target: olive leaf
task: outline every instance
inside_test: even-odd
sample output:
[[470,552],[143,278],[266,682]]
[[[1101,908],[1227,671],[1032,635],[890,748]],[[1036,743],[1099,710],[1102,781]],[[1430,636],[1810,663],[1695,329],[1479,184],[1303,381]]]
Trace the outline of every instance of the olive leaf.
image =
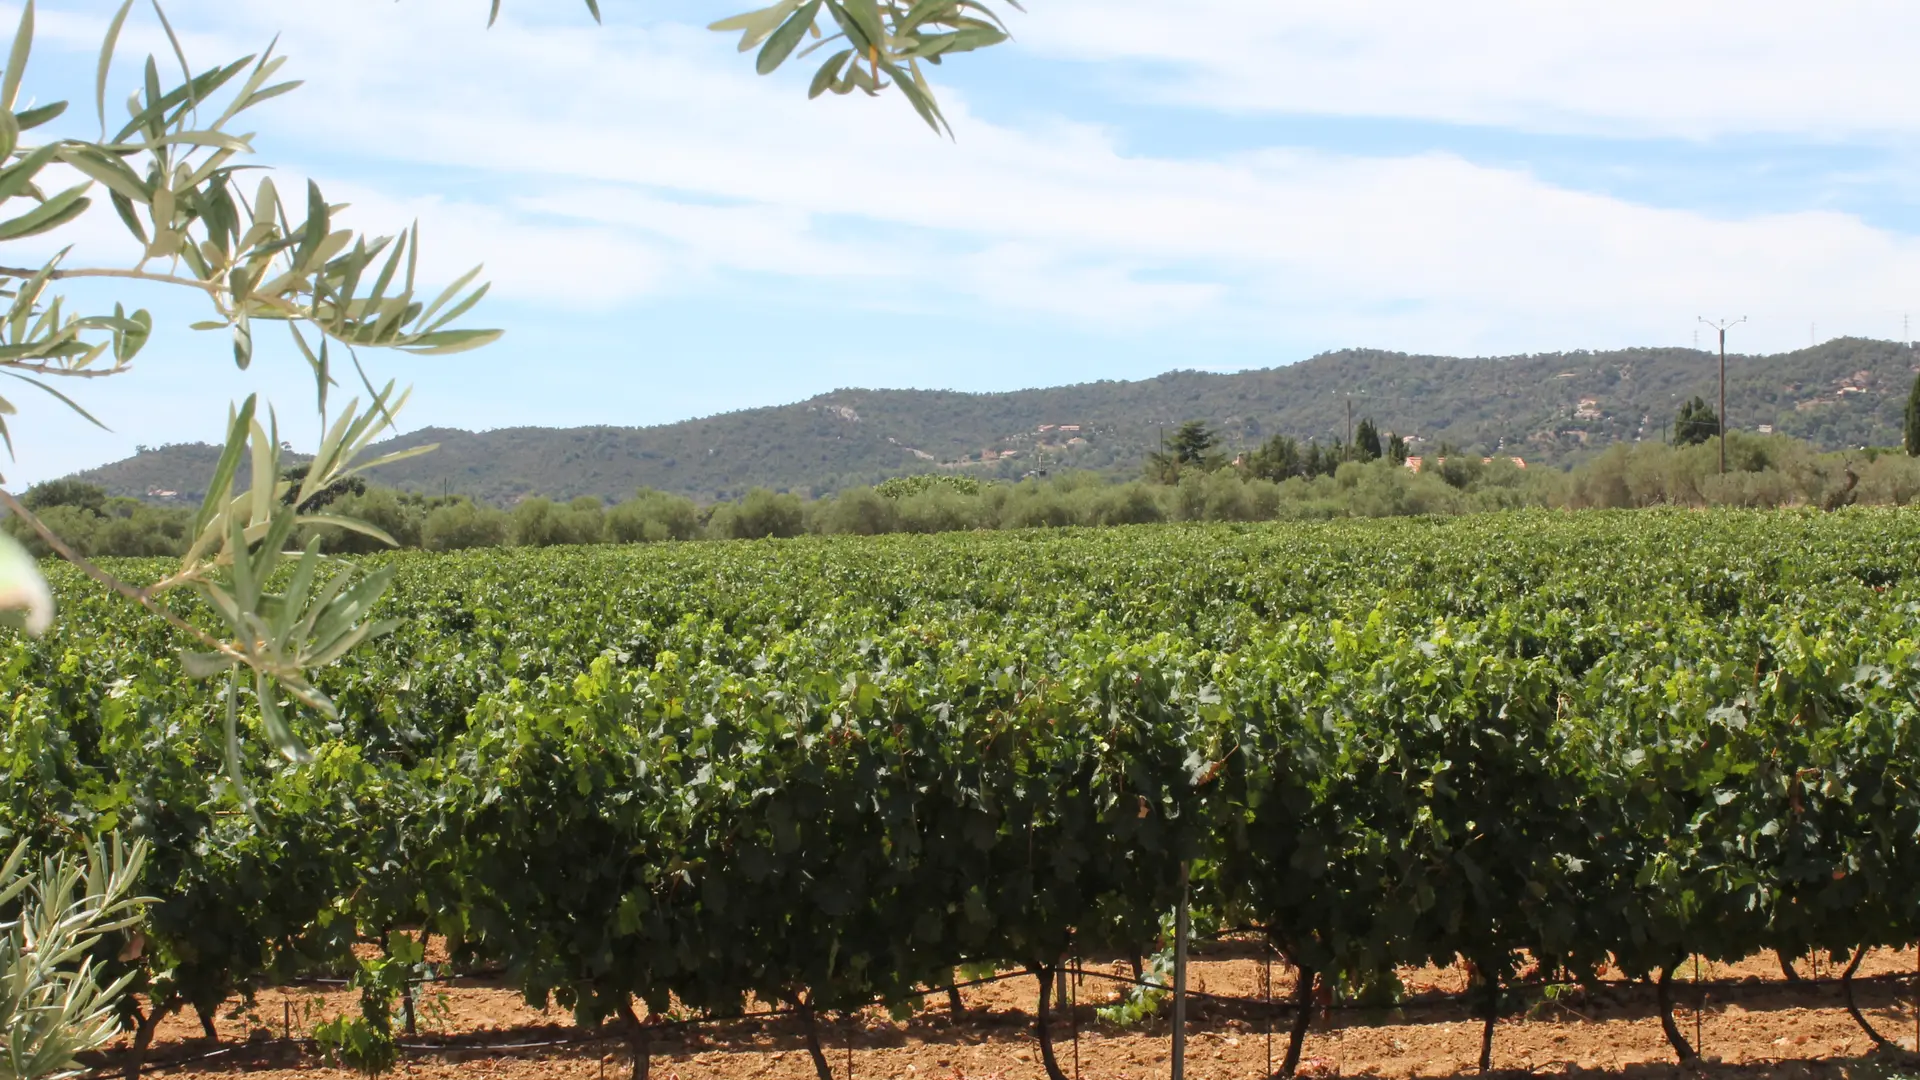
[[[804,56],[831,43],[844,42],[847,47],[834,52],[817,69],[808,87],[809,98],[830,91],[843,95],[857,89],[873,96],[895,85],[920,117],[937,133],[953,134],[920,65],[1002,43],[1011,36],[997,12],[980,0],[782,0],[775,4],[711,23],[710,31],[739,34],[739,51],[759,50],[754,67],[761,75],[772,73],[794,56]],[[815,42],[796,53],[798,44],[809,35]],[[1015,0],[1007,0],[1006,7],[1024,11]]]

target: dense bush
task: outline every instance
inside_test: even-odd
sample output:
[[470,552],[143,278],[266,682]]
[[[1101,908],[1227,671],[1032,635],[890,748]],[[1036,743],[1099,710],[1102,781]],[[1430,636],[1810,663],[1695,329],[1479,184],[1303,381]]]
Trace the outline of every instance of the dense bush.
[[753,488],[739,503],[722,505],[716,508],[710,521],[710,534],[717,538],[736,539],[786,538],[801,535],[804,530],[804,510],[799,496],[789,493],[776,493],[763,488]]
[[[370,488],[362,492],[343,494],[330,506],[330,511],[344,517],[354,518],[380,529],[402,547],[418,548],[424,545],[423,531],[426,517],[431,511],[428,500],[416,495],[402,493],[389,488]],[[366,553],[385,550],[389,546],[376,537],[345,529],[333,528],[322,532],[324,549],[337,553]]]
[[1566,478],[1564,494],[1548,503],[1578,508],[1617,508],[1665,505],[1770,507],[1804,505],[1828,508],[1853,501],[1905,506],[1920,489],[1920,463],[1904,455],[1865,451],[1849,455],[1819,453],[1803,442],[1779,436],[1762,436],[1736,431],[1728,433],[1725,476],[1720,473],[1718,439],[1697,445],[1675,446],[1648,442],[1614,445]]
[[562,506],[543,498],[527,499],[515,506],[511,513],[511,536],[513,544],[524,547],[535,547],[602,543],[607,537],[607,522],[600,499],[584,495]]
[[[185,552],[192,517],[186,509],[151,506],[129,497],[110,497],[98,486],[63,480],[31,487],[22,495],[22,502],[74,551],[83,556],[177,556]],[[50,547],[23,521],[10,515],[2,523],[6,531],[39,557],[52,555]]]
[[428,551],[448,551],[482,547],[492,547],[504,545],[511,535],[511,521],[508,514],[493,507],[462,501],[433,509],[426,516],[421,528],[422,544]]
[[607,530],[609,540],[618,543],[657,542],[669,540],[689,540],[698,538],[702,532],[702,523],[698,509],[692,500],[679,496],[643,489],[633,498],[618,504],[607,511]]
[[981,481],[975,477],[952,473],[923,473],[891,478],[874,487],[874,491],[885,498],[900,499],[934,490],[945,490],[967,495],[978,495],[982,486]]

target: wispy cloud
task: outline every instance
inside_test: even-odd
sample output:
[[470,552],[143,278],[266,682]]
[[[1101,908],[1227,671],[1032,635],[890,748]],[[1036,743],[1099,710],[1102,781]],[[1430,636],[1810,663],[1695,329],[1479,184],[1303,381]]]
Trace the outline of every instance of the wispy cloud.
[[1023,46],[1044,57],[1164,65],[1160,73],[1133,71],[1151,91],[1212,108],[1395,117],[1602,134],[1710,136],[1749,132],[1913,134],[1920,129],[1920,85],[1898,77],[1920,27],[1920,8],[1891,0],[1852,0],[1813,7],[1784,0],[1586,0],[1545,4],[1524,0],[1459,0],[1443,4],[1366,0],[1329,4],[1283,4],[1257,0],[1055,0],[1035,8],[1019,29]]
[[[568,274],[567,254],[584,246],[585,295],[602,300],[687,285],[687,273],[737,271],[850,281],[886,276],[918,295],[1128,327],[1201,318],[1258,326],[1263,311],[1305,316],[1289,299],[1310,295],[1319,318],[1361,325],[1386,305],[1399,312],[1395,337],[1432,348],[1518,347],[1497,329],[1546,308],[1579,338],[1615,340],[1703,305],[1892,311],[1914,266],[1915,245],[1840,214],[1813,211],[1729,219],[1561,189],[1515,168],[1490,168],[1447,153],[1382,158],[1274,149],[1186,159],[1123,153],[1112,130],[1058,120],[1018,128],[972,112],[964,94],[949,92],[959,143],[931,139],[896,101],[806,102],[791,81],[756,79],[724,43],[686,26],[476,26],[460,3],[383,5],[346,34],[334,18],[273,9],[319,91],[290,99],[285,115],[305,135],[296,153],[322,154],[368,183],[366,160],[465,174],[461,189],[493,198],[485,209],[454,199],[418,211],[464,255],[489,246],[504,290],[532,297]],[[1681,59],[1644,4],[1551,16],[1514,4],[1476,3],[1455,11],[1366,3],[1307,18],[1268,5],[1207,0],[1203,12],[1117,0],[1099,18],[1065,0],[1039,8],[1013,48],[1063,49],[1056,28],[1070,19],[1081,50],[1109,56],[1193,48],[1196,71],[1318,83],[1309,107],[1338,111],[1359,95],[1366,107],[1414,112],[1455,95],[1463,116],[1498,120],[1503,94],[1537,112],[1611,112],[1624,124],[1661,119],[1644,98],[1660,97],[1672,114],[1706,115],[1718,107],[1676,95],[1662,58]],[[1772,83],[1749,76],[1713,99],[1750,101]],[[1637,82],[1616,77],[1636,42],[1649,66]],[[1687,84],[1707,87],[1726,72],[1709,67]],[[1181,35],[1176,20],[1215,30]],[[1264,62],[1235,67],[1239,49]]]

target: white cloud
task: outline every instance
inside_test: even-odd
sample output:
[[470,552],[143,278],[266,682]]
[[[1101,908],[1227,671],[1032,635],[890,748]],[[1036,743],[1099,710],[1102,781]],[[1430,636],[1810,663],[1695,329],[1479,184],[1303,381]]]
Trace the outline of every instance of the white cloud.
[[999,307],[1060,316],[1116,332],[1203,317],[1216,307],[1225,289],[1214,282],[1153,279],[1140,273],[1140,263],[1106,259],[1077,262],[1066,260],[1051,246],[1009,241],[957,258],[957,273],[950,275],[964,290]]
[[812,215],[796,207],[764,203],[732,203],[721,205],[668,198],[653,190],[593,183],[513,200],[514,211],[570,221],[606,234],[615,232],[647,237],[672,254],[682,272],[702,273],[727,270],[798,276],[876,277],[904,270],[903,259],[880,244],[838,240],[822,234]]
[[1910,66],[1910,45],[1920,33],[1920,7],[1895,0],[1841,0],[1816,6],[1777,0],[1568,0],[1453,0],[1442,4],[1379,0],[1300,4],[1250,0],[1050,0],[1014,24],[1021,46],[1045,57],[1168,64],[1172,74],[1157,84],[1165,95],[1217,108],[1316,115],[1400,117],[1564,132],[1702,137],[1745,132],[1913,134],[1920,129],[1920,83],[1900,75]]
[[[482,278],[501,294],[572,310],[603,308],[662,289],[669,276],[670,256],[645,237],[597,223],[523,212],[523,208],[431,195],[400,197],[357,182],[323,185],[329,200],[349,203],[336,225],[386,233],[414,221],[421,222],[422,274],[425,281],[448,282],[475,266],[484,266]],[[431,297],[433,288],[424,285],[420,291]]]

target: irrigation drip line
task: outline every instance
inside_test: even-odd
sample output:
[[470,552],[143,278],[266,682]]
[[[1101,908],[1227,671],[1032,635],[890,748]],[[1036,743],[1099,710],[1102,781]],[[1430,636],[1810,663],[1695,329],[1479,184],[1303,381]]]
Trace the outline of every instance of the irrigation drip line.
[[[1445,994],[1440,996],[1405,999],[1387,1004],[1372,1004],[1356,1002],[1341,1002],[1311,1006],[1314,1010],[1336,1011],[1377,1012],[1413,1009],[1435,1009],[1461,1006],[1460,995]],[[1290,1014],[1300,1007],[1294,1002],[1271,1000],[1265,997],[1243,997],[1209,993],[1188,988],[1187,997],[1222,1003],[1258,1007],[1279,1014]],[[1129,976],[1122,976],[1096,970],[1086,970],[1082,973],[1089,977],[1169,992],[1173,989],[1171,985]],[[1507,984],[1508,988],[1515,989],[1561,985],[1578,987],[1579,983],[1529,983]]]
[[[467,982],[479,985],[498,985],[506,973],[498,970],[460,972],[412,976],[405,980],[408,985]],[[943,992],[947,989],[962,989],[1010,979],[1027,977],[1025,970],[998,974],[931,988],[917,992],[917,997]],[[315,976],[305,976],[287,980],[262,990],[277,990],[314,986],[350,986],[352,979]]]
[[[406,985],[467,982],[482,985],[498,985],[507,973],[502,967],[469,971],[436,973],[409,977]],[[1016,970],[926,989],[913,994],[918,997],[1026,977],[1032,973]],[[1639,983],[1639,979],[1588,984],[1576,979],[1556,980],[1528,980],[1503,983],[1504,988],[1519,989],[1571,986],[1630,987]],[[1191,935],[1194,940],[1220,941],[1233,935],[1261,935],[1260,945],[1272,950],[1265,926],[1237,925]],[[1914,973],[1857,974],[1852,980],[1856,986],[1886,982],[1911,983],[1920,978],[1920,956]],[[266,990],[310,986],[350,986],[351,979],[322,976],[295,977]],[[1738,979],[1695,979],[1688,985],[1703,986],[1712,991],[1776,988],[1769,984],[1756,985]],[[1841,978],[1821,976],[1816,962],[1814,975],[1800,977],[1794,984],[1783,984],[1796,991],[1841,986]],[[1092,976],[1171,992],[1172,987],[1141,977],[1115,976],[1105,972],[1089,971]],[[1372,1010],[1401,1007],[1411,1002],[1401,1002],[1387,1005],[1360,1005],[1337,1003],[1322,1008]],[[1191,996],[1256,1004],[1256,999],[1233,998],[1189,992]],[[748,1015],[712,1018],[714,1022],[747,1018]],[[876,1000],[868,1005],[882,1004]]]
[[[1337,1002],[1311,1007],[1323,1011],[1375,1012],[1442,1009],[1462,1006],[1462,995],[1448,991],[1386,1003]],[[1645,986],[1638,980],[1588,984],[1575,980],[1528,980],[1502,983],[1503,991],[1543,990],[1555,987],[1564,987],[1633,990]],[[1271,1001],[1260,997],[1244,997],[1206,993],[1189,988],[1186,996],[1217,1002],[1258,1007],[1280,1013],[1292,1013],[1299,1008],[1294,1002]],[[1724,979],[1707,979],[1696,984],[1705,990],[1724,995],[1723,1000],[1734,996],[1723,992],[1731,990],[1761,991],[1784,988],[1784,984],[1756,984]],[[1139,977],[1117,975],[1096,969],[1075,969],[1085,976],[1172,993],[1172,985]],[[1898,984],[1912,977],[1902,973],[1855,977],[1855,986],[1879,982]],[[1803,979],[1802,984],[1792,988],[1797,992],[1840,987],[1839,979]]]
[[[1743,979],[1699,979],[1690,983],[1714,991],[1740,990],[1751,991],[1789,989],[1797,992],[1840,987],[1841,979],[1804,976],[1795,984],[1754,983]],[[1595,986],[1602,989],[1627,989],[1641,985],[1640,980],[1605,981],[1589,984],[1576,979],[1507,981],[1502,987],[1515,990]],[[913,996],[920,997],[1032,976],[1027,971],[1011,971],[915,991]],[[501,972],[468,972],[407,978],[407,985],[466,982],[484,985],[496,984]],[[1071,967],[1090,977],[1170,992],[1173,986],[1140,976],[1124,976],[1094,969]],[[1388,1004],[1338,1003],[1317,1007],[1331,1009],[1380,1010],[1424,1004],[1427,999],[1409,999]],[[1852,981],[1856,986],[1911,982],[1915,976],[1898,972],[1855,976]],[[786,1014],[790,1009],[662,1023],[663,1027],[691,1023],[723,1022]],[[306,986],[347,986],[351,980],[315,977],[293,979],[268,989],[283,989]],[[1189,996],[1211,1000],[1264,1005],[1264,999],[1209,994],[1189,990]],[[1296,1006],[1276,1003],[1275,1007],[1288,1011]],[[1447,1001],[1458,995],[1442,992]],[[877,999],[868,1005],[883,1004]]]
[[[1024,971],[1013,971],[987,976],[917,992],[916,996],[924,997],[937,993],[943,993],[948,989],[962,989],[1014,979],[1031,977],[1031,973]],[[871,1004],[880,1004],[876,1001]]]
[[602,1032],[589,1035],[576,1036],[544,1041],[497,1044],[478,1044],[467,1046],[457,1044],[415,1043],[396,1042],[396,1048],[416,1053],[459,1053],[508,1050],[541,1049],[572,1045],[583,1045],[612,1041],[624,1041],[628,1036],[617,1032]]
[[[754,1022],[797,1014],[799,1010],[791,1005],[758,1011],[705,1017],[692,1017],[670,1020],[647,1020],[643,1026],[645,1032],[667,1031],[707,1025]],[[1026,977],[1026,972],[1006,972],[953,984],[951,988],[960,989]],[[563,1045],[569,1042],[591,1042],[627,1039],[625,1032],[602,1032],[552,1043],[527,1045]],[[423,1050],[465,1049],[454,1044],[420,1043],[395,1043],[403,1048]],[[915,996],[923,998],[945,992],[949,987],[928,987],[916,992]],[[479,1049],[506,1048],[501,1044],[485,1044],[474,1048]],[[868,1006],[879,1004],[877,1000]]]
[[[1170,984],[1158,983],[1142,978],[1115,975],[1105,972],[1075,968],[1075,972],[1084,976],[1132,985],[1136,985],[1151,989],[1172,992],[1174,988]],[[1259,999],[1243,998],[1219,995],[1188,989],[1185,994],[1190,998],[1241,1004],[1260,1004]]]
[[[198,1064],[233,1052],[234,1048],[224,1047],[209,1052],[159,1065],[145,1066],[142,1070],[143,1074],[148,1073],[167,1072]],[[121,1071],[120,1067],[108,1068],[103,1066],[94,1069],[92,1075],[97,1076],[109,1075]]]
[[[1737,979],[1700,979],[1692,984],[1708,991],[1733,996],[1729,991],[1758,992],[1785,989],[1803,993],[1842,986],[1839,978],[1802,976],[1797,984],[1754,983]],[[1375,1011],[1414,1008],[1442,1008],[1456,1003],[1459,995],[1443,991],[1438,996],[1410,998],[1383,1004],[1336,1002],[1314,1007],[1329,1011]],[[1629,990],[1643,984],[1638,979],[1587,984],[1577,980],[1527,980],[1503,983],[1507,990],[1542,990],[1554,987],[1567,987]],[[648,1026],[665,1029],[705,1023],[726,1023],[788,1015],[794,1010],[785,1008],[767,1011],[662,1022]],[[1032,976],[1027,971],[1011,971],[915,991],[913,997],[922,997]],[[1211,994],[1189,989],[1188,996],[1217,1002],[1259,1006],[1287,1014],[1298,1008],[1294,1003],[1270,1001],[1264,998]],[[407,985],[464,982],[486,985],[495,983],[500,973],[475,972],[423,976],[407,979]],[[1088,977],[1168,992],[1173,989],[1170,983],[1160,983],[1142,976],[1124,976],[1077,966],[1068,969]],[[1854,976],[1855,986],[1911,982],[1914,976],[1902,972]],[[351,980],[314,977],[292,980],[279,985],[281,989],[311,985],[346,986]],[[868,1006],[884,1004],[877,999]]]

